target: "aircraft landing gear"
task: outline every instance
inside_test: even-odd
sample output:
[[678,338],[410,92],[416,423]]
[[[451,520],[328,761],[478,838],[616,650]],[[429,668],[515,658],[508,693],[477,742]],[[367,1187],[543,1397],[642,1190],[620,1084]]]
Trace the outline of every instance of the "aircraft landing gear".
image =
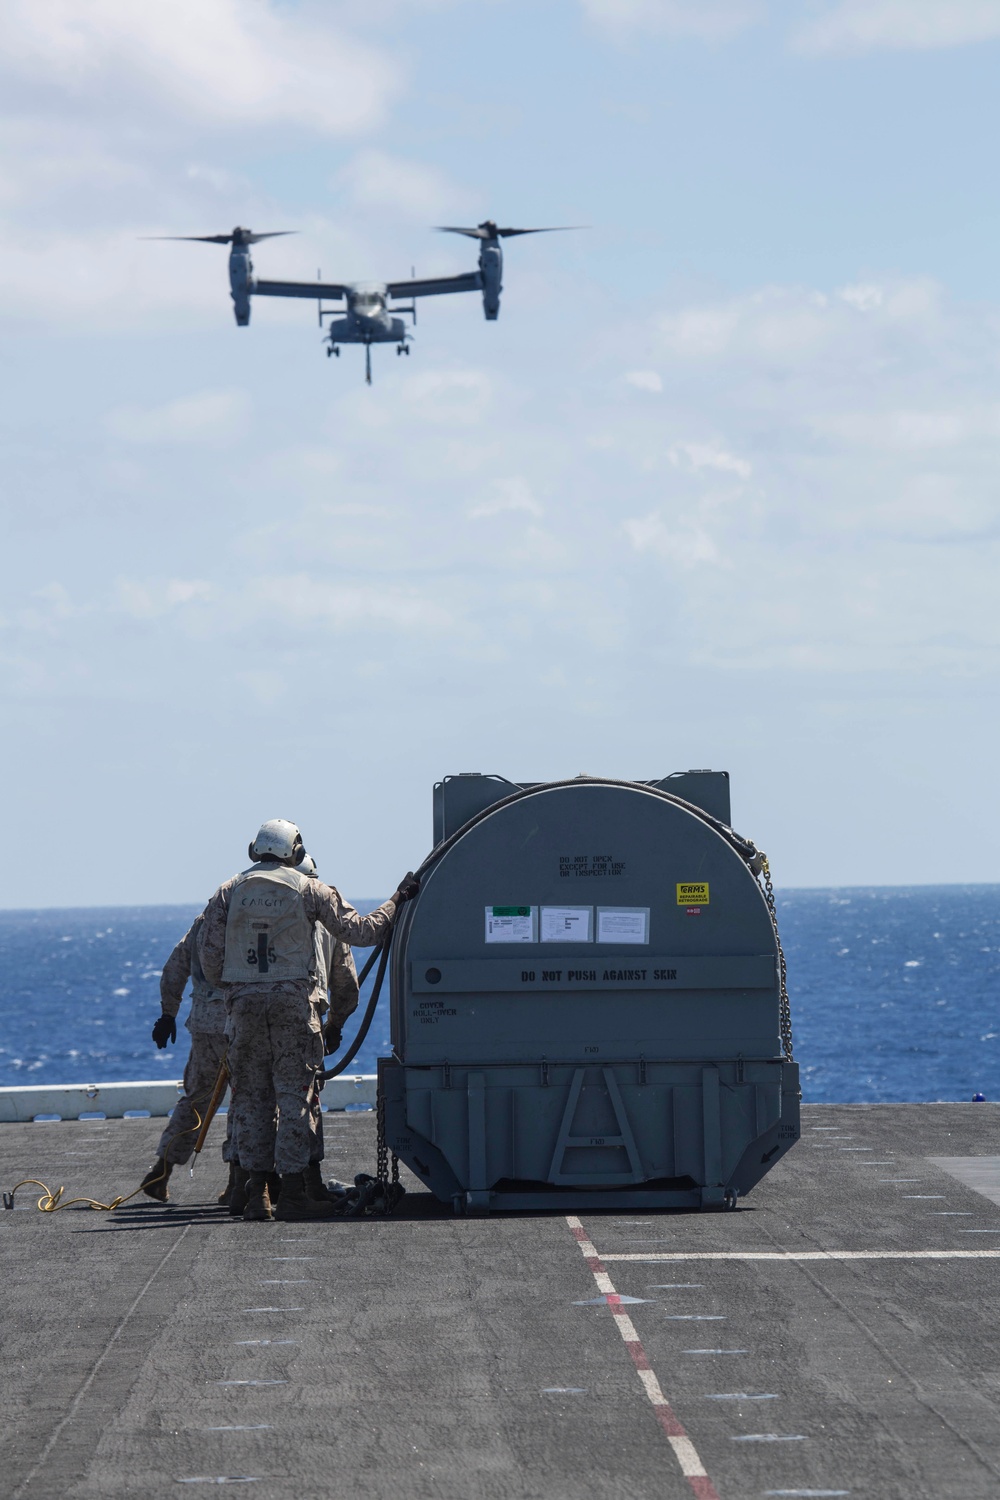
[[340,358],[340,350],[338,346],[327,346],[327,357],[334,355]]
[[396,351],[398,356],[404,354],[409,358],[410,352],[410,348],[408,344],[399,344]]

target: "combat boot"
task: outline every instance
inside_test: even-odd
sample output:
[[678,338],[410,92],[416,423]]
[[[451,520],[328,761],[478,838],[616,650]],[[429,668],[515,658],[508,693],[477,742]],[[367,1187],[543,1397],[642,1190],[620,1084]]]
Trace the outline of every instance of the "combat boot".
[[228,1207],[231,1201],[236,1179],[236,1173],[238,1169],[238,1164],[231,1161],[229,1164],[229,1175],[227,1184],[223,1191],[219,1194],[217,1201],[220,1206]]
[[330,1201],[337,1203],[341,1201],[348,1191],[346,1185],[338,1183],[333,1187],[328,1187],[323,1180],[321,1165],[317,1162],[309,1164],[303,1174],[306,1196],[313,1200],[321,1202]]
[[229,1203],[229,1213],[235,1217],[242,1217],[247,1201],[247,1187],[250,1173],[237,1164],[233,1164],[234,1176],[232,1191]]
[[243,1212],[243,1221],[270,1221],[274,1217],[268,1192],[266,1172],[250,1171],[246,1188],[246,1205]]
[[328,1199],[319,1201],[307,1195],[305,1172],[281,1174],[281,1193],[275,1213],[276,1219],[284,1221],[296,1221],[331,1217],[334,1211],[333,1203]]
[[169,1194],[167,1184],[173,1164],[166,1161],[161,1157],[157,1157],[140,1185],[142,1191],[155,1200],[163,1202],[169,1202]]

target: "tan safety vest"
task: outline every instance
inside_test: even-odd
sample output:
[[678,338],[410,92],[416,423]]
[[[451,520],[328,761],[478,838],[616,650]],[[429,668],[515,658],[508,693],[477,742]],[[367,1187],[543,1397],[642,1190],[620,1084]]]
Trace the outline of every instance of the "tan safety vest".
[[249,869],[238,877],[230,894],[226,931],[226,948],[221,980],[227,984],[257,983],[268,986],[280,980],[307,980],[313,974],[315,963],[313,925],[306,914],[302,894],[309,880],[288,866]]
[[185,1025],[192,1032],[223,1032],[225,1028],[225,1015],[224,992],[209,982],[203,972],[198,951],[198,939],[203,923],[203,915],[199,915],[191,926],[188,947],[192,996],[192,1003]]

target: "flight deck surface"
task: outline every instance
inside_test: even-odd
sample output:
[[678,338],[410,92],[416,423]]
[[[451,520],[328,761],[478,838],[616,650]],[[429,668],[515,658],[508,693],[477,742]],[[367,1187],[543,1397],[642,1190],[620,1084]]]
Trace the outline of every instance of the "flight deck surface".
[[[169,1207],[140,1197],[110,1216],[72,1207],[50,1216],[36,1212],[37,1189],[20,1189],[15,1211],[0,1213],[7,1306],[2,1370],[4,1491],[11,1500],[154,1500],[221,1483],[242,1485],[263,1499],[593,1500],[852,1495],[889,1500],[996,1497],[1000,1487],[1000,1118],[993,1104],[804,1106],[802,1141],[734,1212],[575,1212],[462,1219],[415,1190],[392,1219],[244,1225],[213,1205],[223,1177],[210,1143],[193,1179],[175,1169]],[[104,1199],[131,1188],[148,1165],[163,1121],[146,1119],[0,1125],[0,1178],[5,1189],[25,1175]],[[327,1115],[328,1172],[344,1178],[374,1165],[373,1115]]]

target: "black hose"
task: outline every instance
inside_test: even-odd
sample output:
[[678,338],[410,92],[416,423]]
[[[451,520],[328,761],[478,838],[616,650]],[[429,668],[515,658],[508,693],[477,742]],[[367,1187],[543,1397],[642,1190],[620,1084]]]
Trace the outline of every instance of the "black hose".
[[378,957],[380,961],[373,988],[359,1030],[345,1055],[333,1067],[321,1073],[321,1079],[325,1082],[343,1073],[353,1060],[364,1043],[371,1025],[379,999],[398,909],[379,946],[374,949],[358,977],[359,990]]
[[[734,832],[731,827],[702,808],[660,788],[643,783],[611,778],[586,776],[567,779],[523,788],[483,809],[432,850],[415,872],[418,880],[470,830],[495,812],[526,798],[548,790],[587,785],[618,787],[644,792],[674,804],[713,828],[756,873],[754,861],[761,858],[755,845]],[[322,1073],[322,1080],[327,1081],[341,1074],[354,1059],[367,1037],[379,999],[395,925],[399,912],[398,907],[380,946],[373,951],[359,976],[359,988],[379,955],[380,960],[373,990],[359,1029],[348,1051],[336,1065]]]

